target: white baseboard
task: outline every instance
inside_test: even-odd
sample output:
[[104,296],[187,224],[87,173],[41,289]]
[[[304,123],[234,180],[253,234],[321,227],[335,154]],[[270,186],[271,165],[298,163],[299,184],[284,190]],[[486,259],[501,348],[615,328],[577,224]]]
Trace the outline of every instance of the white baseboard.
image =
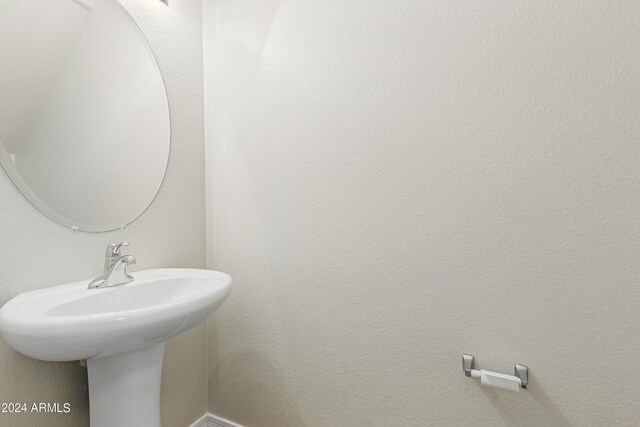
[[192,424],[188,427],[244,427],[241,425],[233,422],[220,417],[214,415],[210,413],[206,413]]

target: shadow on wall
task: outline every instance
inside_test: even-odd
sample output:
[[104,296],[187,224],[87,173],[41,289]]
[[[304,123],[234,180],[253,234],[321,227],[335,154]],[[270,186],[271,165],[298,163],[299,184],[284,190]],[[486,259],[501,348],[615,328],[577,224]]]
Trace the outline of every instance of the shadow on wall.
[[[491,389],[480,386],[479,381],[477,384],[487,398],[496,409],[502,418],[505,425],[512,426],[529,426],[533,427],[542,426],[567,427],[571,425],[561,412],[543,390],[539,388],[535,377],[530,371],[529,378],[530,384],[527,390],[516,394],[508,394],[504,395]],[[500,396],[507,396],[505,399]]]
[[[209,332],[209,367],[209,410],[218,415],[229,419],[248,427],[254,426],[269,425],[308,427],[295,405],[295,398],[286,390],[282,376],[282,370],[270,363],[268,359],[258,352],[246,351],[222,358],[217,353],[218,343],[216,325],[210,325]],[[268,378],[268,381],[261,382],[250,380],[254,378]],[[234,412],[224,411],[232,407]]]

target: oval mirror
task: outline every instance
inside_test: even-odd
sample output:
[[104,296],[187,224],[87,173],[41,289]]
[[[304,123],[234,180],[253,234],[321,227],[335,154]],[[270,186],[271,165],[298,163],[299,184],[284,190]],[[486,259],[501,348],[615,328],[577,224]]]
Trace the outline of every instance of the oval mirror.
[[128,225],[145,211],[159,191],[168,162],[170,143],[170,128],[168,102],[161,74],[149,45],[134,20],[117,0],[0,0],[0,162],[14,183],[33,205],[53,220],[72,229],[94,232],[109,231]]

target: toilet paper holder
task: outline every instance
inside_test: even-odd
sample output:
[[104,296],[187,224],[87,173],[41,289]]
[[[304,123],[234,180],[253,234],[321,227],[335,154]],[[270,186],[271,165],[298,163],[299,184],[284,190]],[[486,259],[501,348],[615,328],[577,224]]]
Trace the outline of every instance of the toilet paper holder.
[[[527,389],[528,384],[528,373],[529,369],[528,366],[520,364],[514,364],[514,376],[518,377],[521,381],[521,388]],[[462,366],[466,376],[471,378],[472,374],[471,372],[475,367],[475,359],[473,355],[467,354],[462,354]]]

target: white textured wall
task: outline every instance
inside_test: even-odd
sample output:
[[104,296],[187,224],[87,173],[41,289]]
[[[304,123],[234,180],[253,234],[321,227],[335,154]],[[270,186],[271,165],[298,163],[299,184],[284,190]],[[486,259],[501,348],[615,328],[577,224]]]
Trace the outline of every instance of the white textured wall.
[[[235,289],[210,324],[210,411],[248,425],[264,427],[528,425],[622,426],[640,424],[640,313],[640,31],[640,2],[615,0],[466,1],[212,0],[205,1],[205,82],[208,176],[209,266],[232,274]],[[474,352],[482,368],[511,373],[515,362],[528,364],[532,370],[531,390],[517,395],[487,390],[461,374],[460,353]]]
[[[157,267],[203,267],[205,263],[204,214],[204,192],[201,4],[199,0],[174,0],[168,8],[158,0],[121,0],[142,28],[156,55],[167,86],[172,120],[172,143],[167,176],[157,199],[146,213],[126,230],[102,234],[74,233],[54,223],[35,210],[14,186],[4,172],[0,173],[0,303],[20,292],[92,277],[101,272],[105,245],[110,241],[128,240],[131,244],[130,251],[138,257],[137,269]],[[15,353],[0,340],[0,402],[70,402],[73,410],[69,415],[33,414],[9,415],[0,413],[0,427],[88,427],[88,407],[86,370],[77,364],[38,362]],[[204,325],[174,339],[168,345],[164,368],[162,406],[163,427],[186,427],[206,410],[206,334]]]

